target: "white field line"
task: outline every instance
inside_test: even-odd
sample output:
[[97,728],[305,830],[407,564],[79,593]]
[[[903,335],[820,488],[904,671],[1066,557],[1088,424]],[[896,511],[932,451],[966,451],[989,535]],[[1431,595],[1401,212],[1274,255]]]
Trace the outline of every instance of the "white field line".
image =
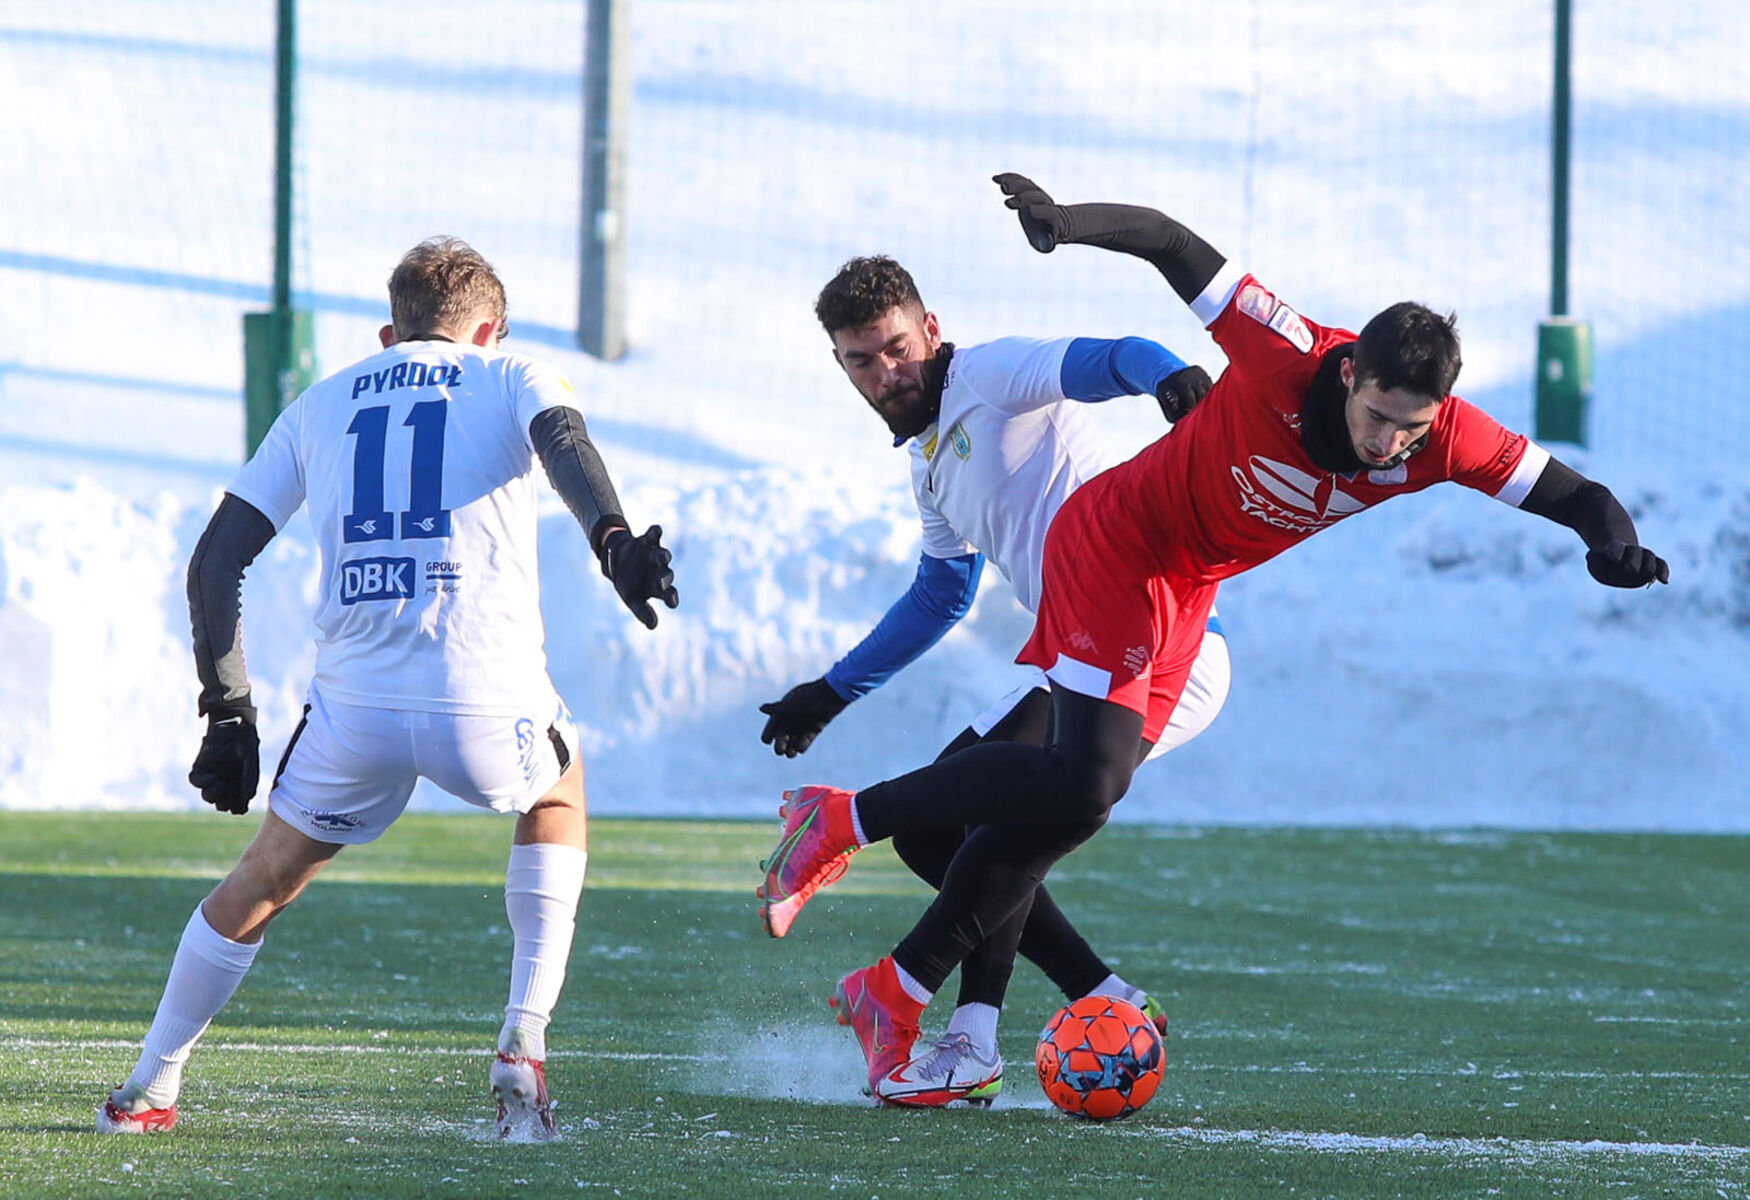
[[[1173,1064],[1172,1070],[1208,1073],[1357,1076],[1437,1078],[1472,1078],[1486,1073],[1475,1069],[1438,1070],[1429,1068],[1402,1068],[1351,1066],[1328,1068],[1298,1063],[1287,1065],[1269,1065]],[[1750,1082],[1750,1073],[1658,1071],[1515,1070],[1511,1071],[1487,1072],[1488,1077],[1498,1080],[1684,1080]]]
[[1349,1154],[1435,1154],[1456,1157],[1531,1159],[1588,1155],[1698,1159],[1725,1164],[1750,1163],[1750,1147],[1710,1145],[1695,1143],[1657,1143],[1518,1139],[1506,1138],[1477,1139],[1424,1136],[1396,1137],[1272,1130],[1224,1130],[1183,1127],[1148,1132],[1144,1135],[1222,1146],[1245,1144],[1270,1149]]
[[[216,1040],[202,1043],[202,1051],[268,1054],[314,1054],[331,1053],[393,1055],[411,1057],[447,1057],[486,1058],[494,1052],[489,1048],[472,1049],[410,1045],[332,1043],[320,1044],[232,1042]],[[23,1037],[0,1039],[0,1048],[19,1049],[77,1050],[138,1049],[140,1042],[117,1039],[69,1039]],[[619,1061],[667,1061],[697,1063],[723,1060],[722,1056],[707,1056],[673,1053],[603,1051],[599,1050],[548,1050],[547,1059],[586,1058]]]

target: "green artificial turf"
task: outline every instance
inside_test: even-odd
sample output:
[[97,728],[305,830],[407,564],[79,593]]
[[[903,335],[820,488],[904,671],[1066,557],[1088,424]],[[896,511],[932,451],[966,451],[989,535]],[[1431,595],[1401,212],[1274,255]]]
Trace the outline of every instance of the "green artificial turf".
[[[273,929],[253,972],[191,1059],[175,1132],[147,1138],[92,1134],[94,1106],[130,1069],[188,912],[235,857],[256,823],[210,815],[0,814],[0,1195],[17,1196],[818,1196],[1750,1197],[1750,840],[1742,837],[1110,827],[1053,876],[1058,897],[1117,970],[1164,1001],[1173,1021],[1166,1080],[1152,1105],[1126,1122],[1076,1122],[1048,1108],[1031,1074],[1032,1039],[1060,1000],[1032,967],[1018,968],[1002,1024],[1008,1090],[991,1111],[876,1111],[858,1095],[862,1058],[823,1003],[838,975],[886,954],[928,898],[883,846],[864,852],[780,942],[763,935],[752,895],[775,823],[597,820],[569,982],[550,1034],[549,1072],[564,1137],[548,1145],[502,1145],[492,1138],[485,1075],[504,1000],[509,944],[500,886],[510,823],[485,817],[408,817],[375,846],[348,850]],[[937,1032],[953,1004],[953,981],[925,1020]]]

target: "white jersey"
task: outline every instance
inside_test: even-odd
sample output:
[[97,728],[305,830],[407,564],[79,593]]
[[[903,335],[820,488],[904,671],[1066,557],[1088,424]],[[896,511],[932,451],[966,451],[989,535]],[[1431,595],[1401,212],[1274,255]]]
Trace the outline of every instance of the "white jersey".
[[1037,611],[1046,531],[1063,501],[1090,478],[1120,461],[1097,433],[1086,403],[1067,399],[1061,387],[1062,362],[1072,339],[1005,338],[981,345],[955,348],[946,373],[938,422],[911,442],[913,487],[923,526],[923,553],[945,559],[979,551],[1008,578],[1020,603],[1030,612]]
[[228,490],[264,513],[278,530],[307,501],[321,560],[315,688],[338,701],[368,707],[489,715],[512,715],[551,698],[538,593],[536,462],[528,432],[531,419],[548,407],[576,404],[571,387],[554,367],[520,355],[440,341],[399,343],[313,385],[282,413]]

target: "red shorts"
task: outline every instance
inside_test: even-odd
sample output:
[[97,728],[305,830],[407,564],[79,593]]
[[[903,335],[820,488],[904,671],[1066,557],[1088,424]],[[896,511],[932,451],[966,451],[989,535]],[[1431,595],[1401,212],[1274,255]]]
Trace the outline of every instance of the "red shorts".
[[1138,569],[1136,553],[1106,544],[1093,517],[1095,483],[1076,492],[1061,508],[1047,534],[1042,572],[1042,591],[1034,632],[1016,660],[1042,668],[1056,686],[1116,703],[1144,716],[1143,739],[1156,743],[1168,723],[1203,644],[1206,624],[1220,585],[1179,580]]

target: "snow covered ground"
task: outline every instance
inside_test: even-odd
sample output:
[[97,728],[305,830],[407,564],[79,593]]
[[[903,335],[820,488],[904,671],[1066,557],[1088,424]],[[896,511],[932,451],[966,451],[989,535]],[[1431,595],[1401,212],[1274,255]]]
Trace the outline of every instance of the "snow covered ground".
[[[629,357],[607,366],[573,351],[579,6],[526,2],[485,28],[461,5],[304,3],[299,300],[315,309],[326,370],[371,351],[388,269],[407,245],[440,230],[472,239],[505,274],[519,347],[560,361],[577,385],[634,522],[661,522],[675,548],[682,608],[649,634],[620,609],[557,500],[543,518],[543,569],[552,671],[583,728],[595,812],[770,815],[781,787],[817,780],[859,786],[920,764],[1000,690],[1030,623],[993,572],[972,615],[930,656],[842,715],[802,761],[778,761],[758,741],[759,703],[824,670],[910,582],[918,543],[902,457],[838,373],[809,311],[815,291],[846,256],[884,250],[909,264],[950,338],[1143,332],[1216,369],[1221,358],[1159,279],[1141,265],[1074,248],[1042,259],[1026,248],[987,176],[1022,169],[1067,198],[1150,201],[1185,218],[1315,318],[1351,325],[1406,294],[1459,310],[1467,356],[1459,390],[1514,426],[1529,427],[1534,326],[1547,305],[1547,23],[1522,26],[1508,0],[1402,6],[1381,23],[1337,5],[1058,4],[636,3]],[[1619,14],[1581,27],[1573,296],[1600,334],[1594,451],[1555,450],[1614,488],[1673,570],[1672,587],[1630,594],[1593,585],[1572,534],[1457,488],[1436,489],[1349,521],[1223,589],[1236,678],[1228,709],[1207,735],[1142,772],[1118,813],[1127,820],[1750,830],[1750,479],[1742,381],[1750,375],[1747,120],[1750,77],[1725,55],[1747,18],[1722,0],[1652,27]],[[0,808],[200,806],[182,778],[199,737],[181,572],[242,445],[240,314],[266,306],[270,261],[271,5],[78,0],[0,22],[0,98],[37,116],[0,127],[0,230],[0,786]],[[295,722],[310,670],[314,547],[295,521],[249,574],[245,638],[270,766]],[[1158,427],[1152,403],[1118,401],[1103,411],[1117,439],[1138,446]]]

